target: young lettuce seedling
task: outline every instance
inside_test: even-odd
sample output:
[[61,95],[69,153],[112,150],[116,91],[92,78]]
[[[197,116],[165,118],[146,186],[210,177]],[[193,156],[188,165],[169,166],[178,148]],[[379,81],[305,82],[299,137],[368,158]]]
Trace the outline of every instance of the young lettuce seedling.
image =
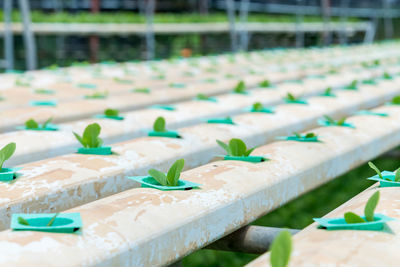
[[299,134],[301,133],[295,132],[294,133],[294,134],[297,138],[302,139],[308,139],[316,137],[315,133],[313,133],[311,132],[304,135]]
[[288,264],[290,259],[290,255],[292,250],[292,238],[290,232],[289,232],[285,230],[285,231],[280,232],[276,238],[274,240],[271,246],[270,262],[272,267],[286,267]]
[[332,93],[332,87],[330,87],[326,88],[326,89],[323,94],[323,95],[328,96],[334,95]]
[[90,99],[102,99],[107,98],[108,94],[108,92],[106,91],[102,92],[96,92],[90,95],[86,95],[85,98]]
[[171,166],[166,175],[162,172],[155,169],[149,169],[148,174],[154,178],[157,182],[163,186],[178,186],[178,184],[181,172],[184,166],[184,159],[179,159]]
[[234,89],[234,93],[242,94],[246,93],[246,87],[244,81],[240,81],[236,86]]
[[97,148],[102,146],[103,141],[102,139],[98,137],[100,133],[101,129],[100,125],[96,123],[95,123],[88,125],[85,129],[82,136],[74,132],[73,133],[77,140],[82,144],[84,148]]
[[400,105],[400,95],[398,96],[393,97],[392,102],[391,100],[391,104],[398,105]]
[[150,93],[150,89],[148,88],[136,88],[138,89],[133,89],[132,92],[137,93],[151,94]]
[[165,132],[167,131],[165,125],[166,127],[166,122],[164,118],[162,117],[158,117],[155,121],[153,125],[153,131],[158,132]]
[[296,97],[291,93],[287,93],[286,98],[285,96],[285,100],[292,102],[295,102],[300,100],[300,97]]
[[376,191],[369,199],[366,204],[364,211],[365,219],[364,219],[358,215],[352,212],[347,212],[344,214],[344,218],[346,222],[346,223],[350,224],[357,223],[363,223],[370,222],[374,221],[374,212],[379,200],[380,195],[379,191]]
[[392,79],[393,77],[393,76],[386,72],[383,74],[383,78],[386,79]]
[[343,126],[346,122],[346,118],[344,117],[337,121],[336,121],[332,118],[326,115],[324,115],[324,117],[330,124],[334,125]]
[[5,161],[9,159],[14,153],[16,149],[16,145],[13,141],[5,146],[0,150],[0,172],[3,168],[3,165]]
[[261,81],[259,84],[259,87],[266,88],[270,87],[271,85],[270,81],[268,80],[263,80],[265,81]]
[[[368,162],[369,167],[375,171],[379,177],[379,178],[384,179],[388,181],[392,181],[391,179],[385,178],[383,176],[381,172],[377,166],[371,162]],[[397,169],[395,173],[395,177],[394,181],[396,182],[400,182],[400,169]]]
[[357,88],[358,81],[357,80],[353,80],[350,84],[345,87],[345,89],[354,90],[358,89]]
[[25,122],[25,125],[26,129],[46,129],[46,128],[53,119],[54,118],[49,118],[41,125],[33,119],[30,119]]
[[[22,217],[18,217],[18,223],[24,225],[28,226],[30,225],[28,221]],[[60,213],[56,213],[50,220],[47,224],[46,226],[48,227],[52,226],[56,218]]]
[[208,100],[212,99],[208,96],[204,94],[201,93],[197,95],[196,98],[196,99],[201,100]]
[[234,138],[230,140],[228,144],[226,144],[219,140],[216,140],[219,146],[220,146],[226,151],[229,156],[244,157],[248,157],[253,151],[256,147],[250,148],[252,149],[247,149],[246,144],[240,139]]
[[263,111],[264,109],[264,107],[261,102],[257,102],[252,105],[252,110],[255,111]]
[[104,111],[104,115],[114,117],[119,116],[119,110],[115,109],[107,109]]

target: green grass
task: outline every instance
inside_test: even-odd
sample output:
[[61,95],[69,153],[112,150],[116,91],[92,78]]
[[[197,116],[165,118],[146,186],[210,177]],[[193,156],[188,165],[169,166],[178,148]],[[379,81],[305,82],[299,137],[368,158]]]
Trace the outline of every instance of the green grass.
[[[366,178],[375,175],[374,171],[365,164],[342,176],[294,200],[257,220],[252,224],[256,225],[302,229],[313,222],[312,217],[321,217],[336,208],[374,183],[373,181],[366,180]],[[242,266],[257,257],[257,255],[248,254],[207,250],[200,250],[183,259],[183,266],[198,267],[202,266],[215,267]],[[395,170],[399,165],[399,160],[384,158],[379,158],[373,162],[382,170]]]
[[[62,23],[144,23],[145,21],[144,17],[136,12],[104,12],[95,14],[87,12],[81,12],[73,14],[65,12],[47,13],[40,11],[32,11],[31,16],[33,22],[42,23],[40,22],[55,23],[57,22]],[[194,23],[217,22],[227,22],[228,20],[226,14],[222,13],[213,13],[208,15],[204,15],[188,13],[157,13],[154,18],[154,23]],[[295,22],[295,16],[287,15],[257,14],[250,14],[248,18],[248,22]],[[304,22],[318,22],[322,21],[320,17],[314,16],[304,16]],[[14,11],[12,15],[12,21],[22,21],[19,12]],[[0,20],[3,20],[3,12],[0,10]],[[349,21],[357,21],[357,19],[353,18]],[[337,18],[332,18],[333,21],[337,21]]]

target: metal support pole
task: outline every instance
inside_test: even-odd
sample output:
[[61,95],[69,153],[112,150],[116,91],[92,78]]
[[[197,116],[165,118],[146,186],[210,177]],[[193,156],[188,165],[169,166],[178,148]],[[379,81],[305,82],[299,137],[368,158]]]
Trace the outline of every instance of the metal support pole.
[[339,40],[341,45],[343,45],[347,44],[347,26],[348,10],[349,0],[341,0],[341,7],[342,9],[340,17],[341,26],[341,30],[339,36]]
[[302,30],[303,16],[299,11],[300,11],[302,5],[303,0],[297,0],[297,4],[298,8],[296,11],[296,46],[297,48],[304,47],[304,31]]
[[7,70],[11,70],[14,69],[14,56],[13,39],[13,35],[11,27],[11,22],[12,4],[12,0],[4,0],[3,4],[4,14],[4,23],[5,27],[4,38],[4,46],[5,66],[4,66]]
[[385,38],[388,39],[392,38],[393,36],[393,24],[392,17],[388,14],[391,8],[391,1],[389,0],[383,0],[383,4],[384,12],[385,16],[384,17]]
[[29,3],[27,0],[19,0],[19,3],[21,12],[24,31],[24,41],[26,49],[27,70],[31,70],[36,69],[37,63],[36,51],[36,47],[34,35],[31,26],[30,10]]
[[[89,38],[90,54],[90,62],[93,63],[97,62],[98,60],[99,40],[99,36],[93,35],[92,34]],[[91,12],[94,13],[98,13],[100,10],[100,0],[91,0]]]
[[155,41],[153,24],[154,24],[155,1],[156,0],[147,0],[146,3],[145,13],[146,15],[146,45],[147,49],[146,54],[146,60],[150,60],[154,59],[155,53]]
[[236,25],[235,6],[233,0],[227,0],[225,1],[226,5],[226,8],[228,15],[230,30],[231,44],[231,48],[232,52],[236,52],[237,50],[237,38]]
[[330,0],[322,0],[321,2],[322,8],[322,12],[324,24],[323,41],[324,45],[330,45],[331,41],[330,21]]
[[282,230],[287,230],[293,235],[300,231],[299,230],[291,229],[285,229],[269,227],[255,226],[246,226],[219,240],[207,246],[205,249],[219,250],[228,251],[248,253],[261,254],[269,250],[269,248],[275,238]]
[[249,0],[241,0],[240,5],[240,21],[241,25],[240,32],[240,50],[245,51],[247,51],[248,47],[249,37],[249,33],[247,27],[248,16],[249,8]]

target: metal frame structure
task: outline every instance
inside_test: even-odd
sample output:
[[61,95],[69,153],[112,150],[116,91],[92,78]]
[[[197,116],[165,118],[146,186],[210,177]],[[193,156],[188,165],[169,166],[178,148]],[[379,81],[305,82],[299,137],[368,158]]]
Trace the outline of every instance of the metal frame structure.
[[[31,27],[30,8],[28,0],[18,0],[23,26],[23,30],[24,44],[26,48],[25,52],[26,64],[26,69],[31,70],[36,69],[37,65],[37,61],[36,48],[35,38]],[[12,29],[12,21],[11,16],[13,4],[13,0],[4,0],[3,4],[5,29],[4,34],[4,55],[5,59],[1,63],[1,67],[10,70],[14,69],[14,45]]]

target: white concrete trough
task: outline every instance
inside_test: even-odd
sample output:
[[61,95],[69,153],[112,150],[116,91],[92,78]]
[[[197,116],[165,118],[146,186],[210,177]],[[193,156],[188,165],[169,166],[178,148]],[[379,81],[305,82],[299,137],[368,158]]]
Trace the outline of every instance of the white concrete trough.
[[[138,266],[156,266],[168,264],[212,242],[249,223],[271,210],[328,181],[396,146],[400,143],[400,106],[384,106],[372,111],[388,113],[388,117],[365,115],[351,117],[348,122],[353,124],[355,128],[343,127],[327,127],[312,129],[322,142],[313,143],[289,141],[281,141],[257,148],[253,154],[266,157],[271,160],[257,164],[239,161],[217,161],[182,173],[182,179],[200,184],[200,188],[183,191],[161,191],[149,188],[136,188],[65,211],[81,213],[84,228],[77,234],[58,234],[42,232],[6,230],[0,233],[0,261],[4,266],[21,265],[70,266],[92,265],[111,266],[115,265]],[[338,239],[338,232],[324,233],[330,241]],[[303,255],[311,257],[321,255],[313,249]],[[376,234],[356,233],[367,240]],[[340,235],[354,239],[355,232]],[[308,238],[304,238],[306,245],[311,243]],[[382,239],[393,239],[389,234]],[[357,253],[352,253],[349,258],[356,257]],[[323,240],[316,238],[315,243]],[[374,250],[374,245],[367,251]],[[357,241],[363,249],[367,249]],[[395,253],[390,254],[396,259]]]

